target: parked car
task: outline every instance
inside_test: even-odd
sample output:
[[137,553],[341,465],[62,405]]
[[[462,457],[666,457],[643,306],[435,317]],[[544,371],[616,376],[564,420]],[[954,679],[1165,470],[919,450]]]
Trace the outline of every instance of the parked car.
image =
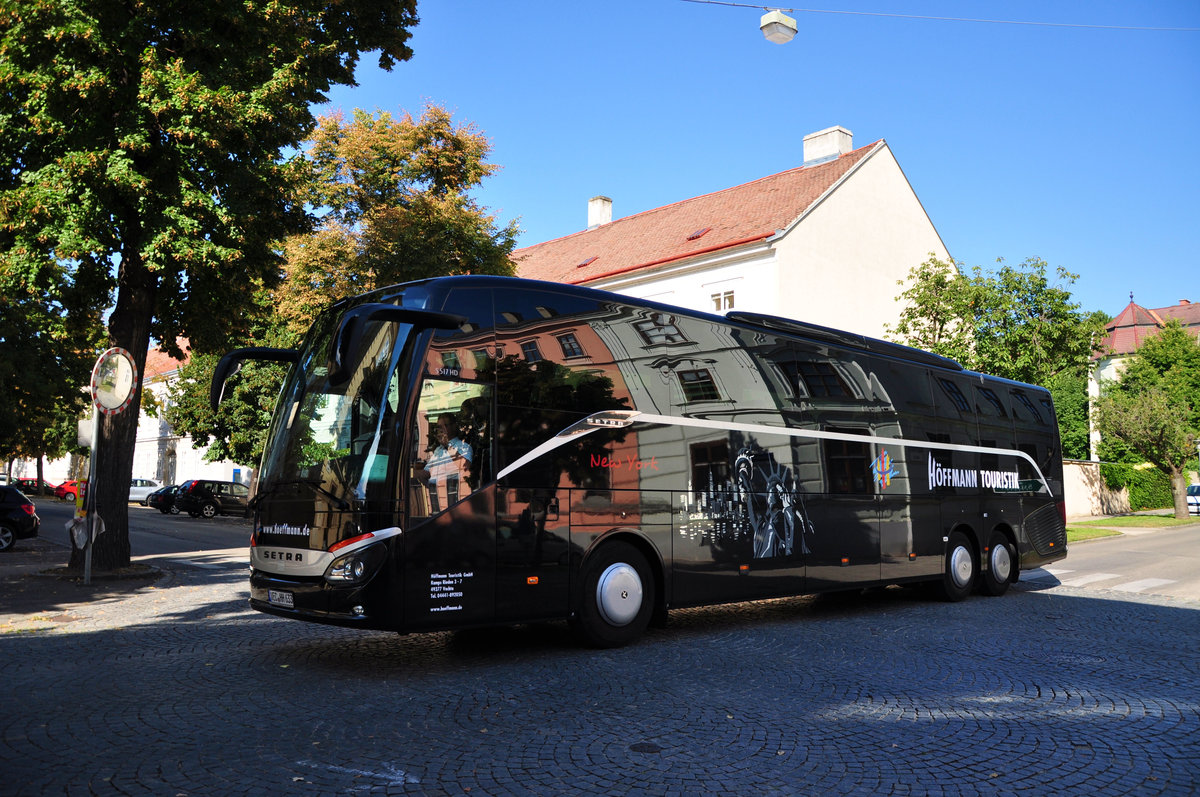
[[59,498],[74,502],[81,490],[86,492],[86,480],[67,480],[54,489],[54,495]]
[[180,485],[175,498],[175,504],[181,512],[187,512],[190,516],[211,518],[218,514],[246,514],[249,500],[249,490],[247,486],[236,482],[199,479],[186,481]]
[[148,495],[162,487],[161,483],[153,480],[141,478],[132,478],[128,499],[129,503],[136,501],[142,505],[146,505]]
[[53,494],[56,486],[43,480],[39,484],[39,480],[35,477],[21,477],[14,480],[13,485],[17,487],[27,495],[48,495]]
[[149,507],[157,509],[164,514],[178,514],[180,510],[175,504],[175,499],[178,489],[178,485],[169,485],[158,489],[148,495],[146,499],[146,503]]
[[1194,515],[1200,515],[1200,485],[1191,485],[1187,487],[1187,502],[1189,514]]
[[40,528],[40,520],[36,513],[36,505],[15,486],[3,485],[0,489],[0,552],[10,550],[18,539],[36,538]]

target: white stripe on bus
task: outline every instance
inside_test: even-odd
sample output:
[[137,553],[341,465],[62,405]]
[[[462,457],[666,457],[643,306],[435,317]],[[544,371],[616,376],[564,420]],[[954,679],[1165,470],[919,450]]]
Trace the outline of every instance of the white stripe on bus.
[[1035,471],[1044,491],[1049,491],[1047,480],[1035,461],[1024,451],[991,447],[920,441],[907,439],[741,423],[675,416],[667,416],[627,410],[610,410],[593,414],[559,432],[556,436],[542,443],[503,469],[496,478],[503,478],[533,460],[581,436],[606,428],[623,428],[636,423],[660,424],[670,426],[687,426],[726,431],[738,431],[803,438],[821,439],[930,449],[940,451],[954,451],[968,453],[983,453],[1024,459]]

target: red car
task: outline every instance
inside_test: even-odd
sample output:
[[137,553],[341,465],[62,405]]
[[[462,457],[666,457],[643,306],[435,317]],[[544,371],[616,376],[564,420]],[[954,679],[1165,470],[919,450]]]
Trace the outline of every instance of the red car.
[[86,491],[86,480],[67,480],[54,489],[54,496],[73,502],[81,490]]
[[43,480],[39,489],[39,480],[35,477],[21,477],[13,480],[12,484],[28,495],[32,495],[43,494],[47,495],[52,494],[56,486]]

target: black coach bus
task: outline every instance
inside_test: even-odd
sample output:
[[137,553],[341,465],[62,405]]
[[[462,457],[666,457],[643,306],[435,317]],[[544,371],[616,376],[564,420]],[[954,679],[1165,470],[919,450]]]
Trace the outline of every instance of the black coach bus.
[[777,317],[735,312],[722,317],[578,287],[500,277],[460,276],[393,286],[337,303],[318,316],[300,349],[241,349],[225,355],[213,379],[213,403],[242,359],[290,361],[260,469],[251,552],[251,606],[270,614],[337,625],[414,632],[567,618],[590,644],[612,646],[628,643],[671,608],[926,581],[952,601],[976,591],[1001,596],[1022,570],[1066,556],[1061,453],[1052,399],[1043,388],[969,372],[952,360],[908,347]]

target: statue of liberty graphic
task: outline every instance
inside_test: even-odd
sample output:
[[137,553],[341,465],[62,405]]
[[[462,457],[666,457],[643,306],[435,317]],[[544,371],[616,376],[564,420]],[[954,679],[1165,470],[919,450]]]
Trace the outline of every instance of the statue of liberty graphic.
[[802,500],[795,490],[795,483],[790,469],[779,464],[770,453],[752,442],[739,451],[734,462],[734,484],[753,536],[753,558],[772,558],[791,555],[794,551],[799,530],[801,553],[809,553],[803,534],[814,531],[804,511]]

